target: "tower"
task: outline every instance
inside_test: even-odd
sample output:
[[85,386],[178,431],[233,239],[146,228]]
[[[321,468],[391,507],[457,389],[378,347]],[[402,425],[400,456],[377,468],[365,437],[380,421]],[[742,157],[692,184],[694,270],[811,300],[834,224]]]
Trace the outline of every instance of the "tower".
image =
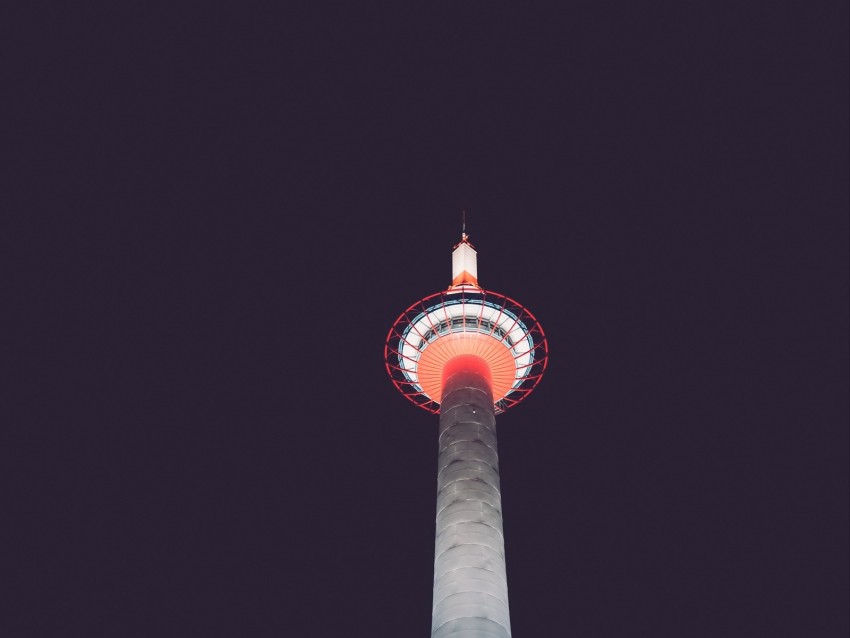
[[480,288],[477,276],[477,254],[465,231],[452,252],[452,283],[446,291],[433,294],[411,305],[392,325],[385,344],[385,362],[393,383],[411,402],[439,416],[438,475],[432,626],[432,638],[507,638],[511,636],[504,547],[495,417],[528,396],[540,380],[547,364],[547,345],[545,335],[532,313],[511,298]]

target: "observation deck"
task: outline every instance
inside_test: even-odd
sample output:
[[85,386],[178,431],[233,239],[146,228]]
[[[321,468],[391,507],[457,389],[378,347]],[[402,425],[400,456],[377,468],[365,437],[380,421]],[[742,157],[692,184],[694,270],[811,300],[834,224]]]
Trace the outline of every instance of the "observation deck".
[[518,302],[504,295],[481,288],[477,280],[477,255],[464,232],[461,242],[453,248],[453,283],[446,291],[433,294],[414,303],[398,317],[389,331],[385,346],[386,367],[394,384],[405,397],[429,412],[438,413],[446,375],[461,356],[468,368],[473,356],[478,362],[471,362],[490,383],[496,413],[502,412],[523,400],[538,384],[546,367],[548,351],[545,334],[533,314]]

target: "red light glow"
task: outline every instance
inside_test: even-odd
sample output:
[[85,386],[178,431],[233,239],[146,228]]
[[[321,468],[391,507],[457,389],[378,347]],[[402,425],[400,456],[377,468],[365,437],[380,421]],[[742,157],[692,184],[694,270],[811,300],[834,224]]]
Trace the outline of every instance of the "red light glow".
[[494,337],[478,333],[456,333],[438,339],[423,351],[418,367],[419,382],[424,392],[439,404],[442,398],[443,382],[449,371],[456,371],[458,365],[472,364],[472,370],[478,372],[490,380],[494,401],[498,401],[508,394],[516,378],[516,367],[510,351]]

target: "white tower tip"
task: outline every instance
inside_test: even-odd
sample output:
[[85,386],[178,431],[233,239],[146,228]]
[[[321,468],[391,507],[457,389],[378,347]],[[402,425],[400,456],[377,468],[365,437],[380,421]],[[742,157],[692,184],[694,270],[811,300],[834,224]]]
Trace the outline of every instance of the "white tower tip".
[[452,255],[452,288],[463,285],[469,285],[479,287],[477,273],[477,253],[473,246],[469,242],[467,234],[463,232],[461,242],[454,247]]

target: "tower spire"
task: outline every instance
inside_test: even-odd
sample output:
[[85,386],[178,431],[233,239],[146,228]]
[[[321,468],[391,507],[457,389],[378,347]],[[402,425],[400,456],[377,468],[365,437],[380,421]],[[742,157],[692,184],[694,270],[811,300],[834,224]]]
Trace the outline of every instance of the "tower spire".
[[462,209],[462,235],[461,240],[458,244],[454,246],[452,254],[452,281],[450,289],[465,285],[479,288],[477,273],[477,253],[475,249],[469,241],[469,237],[466,231],[466,210]]

